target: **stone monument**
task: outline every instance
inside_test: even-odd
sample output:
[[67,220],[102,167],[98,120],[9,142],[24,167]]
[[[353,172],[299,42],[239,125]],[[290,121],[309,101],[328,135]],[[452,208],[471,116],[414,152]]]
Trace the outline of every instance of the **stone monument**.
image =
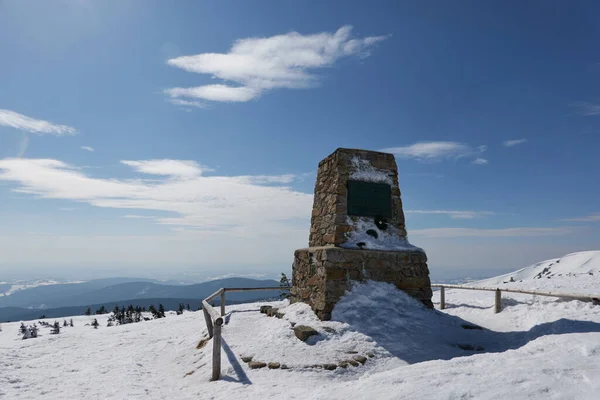
[[319,163],[314,199],[308,248],[296,250],[294,256],[291,297],[292,302],[301,301],[310,305],[320,319],[329,320],[335,303],[344,295],[351,281],[372,280],[388,282],[424,303],[427,307],[434,308],[425,251],[408,243],[395,159],[392,154],[371,151],[340,148]]

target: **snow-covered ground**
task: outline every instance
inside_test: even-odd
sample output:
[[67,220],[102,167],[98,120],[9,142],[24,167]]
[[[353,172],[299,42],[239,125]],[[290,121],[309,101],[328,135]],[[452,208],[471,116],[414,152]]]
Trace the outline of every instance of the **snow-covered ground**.
[[[279,399],[597,399],[600,393],[600,306],[578,301],[565,301],[528,295],[503,294],[504,307],[501,313],[493,314],[494,293],[458,290],[447,290],[447,308],[444,312],[428,310],[389,284],[369,282],[356,285],[336,306],[332,321],[320,322],[305,304],[270,303],[286,312],[282,320],[259,313],[260,303],[229,306],[223,331],[222,380],[210,383],[212,342],[198,350],[195,345],[207,334],[202,312],[186,312],[182,315],[168,314],[168,318],[106,328],[107,315],[97,317],[101,325],[97,330],[88,325],[95,317],[73,316],[75,326],[64,328],[59,335],[49,335],[49,329],[43,327],[38,338],[21,341],[18,322],[3,324],[0,334],[0,399],[82,399],[228,399],[232,398]],[[596,252],[562,257],[551,279],[534,277],[548,265],[517,273],[486,282],[486,286],[513,285],[546,290],[558,287],[569,292],[589,291],[600,285]],[[293,336],[292,323],[308,325],[320,332],[305,343]],[[251,357],[256,361],[284,363],[289,369],[250,369],[241,357]],[[341,363],[357,355],[368,357],[364,365],[328,370],[314,366]]]

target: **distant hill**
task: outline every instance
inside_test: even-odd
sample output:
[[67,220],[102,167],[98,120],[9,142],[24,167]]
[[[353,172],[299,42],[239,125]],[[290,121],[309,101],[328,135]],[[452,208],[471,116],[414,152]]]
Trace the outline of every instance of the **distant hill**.
[[20,290],[9,295],[0,297],[0,307],[33,307],[37,308],[46,304],[50,304],[62,298],[82,294],[104,288],[113,285],[136,281],[137,282],[157,282],[153,280],[141,278],[108,278],[104,279],[97,279],[79,283],[72,283],[45,285]]
[[[8,307],[0,307],[0,321],[37,318],[44,313],[48,318],[82,314],[90,305],[94,311],[103,305],[108,309],[112,309],[116,305],[127,305],[131,304],[145,306],[162,302],[166,308],[176,309],[180,301],[197,309],[202,300],[222,287],[279,287],[279,282],[272,280],[259,280],[244,278],[227,278],[191,285],[165,285],[152,282],[130,282],[114,284],[96,289],[91,288],[113,282],[89,282],[76,284],[53,285],[23,290],[5,298],[16,297]],[[230,304],[268,299],[278,298],[280,291],[270,291],[234,292],[227,294],[226,302]],[[215,299],[215,303],[219,304],[219,299]]]
[[12,286],[12,284],[8,283],[0,283],[0,294],[4,293],[9,290]]
[[[89,306],[93,314],[103,306],[109,311],[113,310],[115,306],[122,307],[126,307],[131,304],[135,307],[139,306],[148,308],[151,304],[158,308],[158,304],[162,304],[167,311],[172,310],[177,310],[180,303],[190,306],[190,310],[194,311],[201,308],[202,299],[174,298],[150,298],[146,299],[132,299],[115,302],[78,306],[63,307],[40,310],[35,310],[16,307],[10,307],[0,308],[0,322],[22,321],[39,319],[43,315],[48,319],[62,318],[71,316],[84,315]],[[251,301],[269,300],[278,299],[278,291],[274,297],[272,292],[266,291],[264,292],[254,292],[254,297]],[[245,302],[226,299],[226,304],[237,304]],[[216,299],[213,304],[220,305],[220,300]],[[265,295],[271,293],[271,295]]]

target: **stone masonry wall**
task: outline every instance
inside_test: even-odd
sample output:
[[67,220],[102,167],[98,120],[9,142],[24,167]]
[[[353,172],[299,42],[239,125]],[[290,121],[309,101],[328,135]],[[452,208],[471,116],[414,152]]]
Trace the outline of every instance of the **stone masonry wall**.
[[301,301],[310,305],[320,319],[327,320],[331,318],[331,313],[336,303],[344,294],[349,287],[350,281],[372,280],[388,282],[394,285],[420,301],[429,308],[434,308],[431,300],[432,294],[426,255],[421,252],[410,252],[363,250],[352,250],[328,246],[296,250],[292,277],[293,287],[291,292],[293,301]]
[[347,181],[355,176],[360,180],[368,180],[368,178],[360,178],[360,173],[365,169],[377,172],[391,184],[392,200],[392,218],[387,222],[396,228],[401,237],[406,237],[405,222],[398,180],[397,168],[394,156],[392,154],[360,150],[340,148],[319,163],[313,207],[309,240],[309,247],[328,246],[338,246],[347,240],[346,234],[354,228],[348,224],[347,207]]

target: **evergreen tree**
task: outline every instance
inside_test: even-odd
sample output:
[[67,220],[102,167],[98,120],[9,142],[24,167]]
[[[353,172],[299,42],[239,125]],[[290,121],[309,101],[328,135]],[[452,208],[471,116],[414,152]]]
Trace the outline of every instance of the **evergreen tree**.
[[290,292],[288,288],[292,287],[291,286],[291,282],[290,281],[284,273],[281,273],[280,284],[281,289],[282,287],[282,292],[280,293],[280,297],[285,298],[287,298],[286,299],[290,297]]
[[67,327],[68,325],[67,321],[65,320],[63,320],[63,327]]
[[45,314],[43,314],[38,318],[41,319],[45,319],[46,318]]
[[85,315],[88,316],[92,314],[91,308],[89,306],[85,312]]
[[22,321],[20,327],[20,332],[21,334],[25,334],[27,332],[27,328]]
[[189,302],[186,306],[186,308],[189,312],[190,310],[190,306]]
[[30,335],[31,338],[37,338],[38,329],[34,322],[34,324],[28,328]]
[[53,325],[53,327],[50,333],[53,334],[59,334],[60,332],[60,325],[58,321],[55,321]]
[[177,313],[177,315],[181,315],[183,312],[185,308],[185,305],[183,303],[179,303]]
[[73,320],[71,319],[70,318],[69,326],[71,327],[75,326],[73,324]]
[[98,315],[104,314],[108,312],[106,310],[103,304],[96,312],[95,314]]
[[95,318],[92,323],[91,325],[95,328],[93,329],[98,329],[99,324],[96,318]]
[[148,310],[152,315],[154,318],[158,318],[157,315],[157,311],[155,307],[153,306],[155,305],[150,305],[148,309]]
[[158,314],[159,312],[159,318],[164,318],[165,316],[165,311],[164,307],[161,302],[159,305]]

